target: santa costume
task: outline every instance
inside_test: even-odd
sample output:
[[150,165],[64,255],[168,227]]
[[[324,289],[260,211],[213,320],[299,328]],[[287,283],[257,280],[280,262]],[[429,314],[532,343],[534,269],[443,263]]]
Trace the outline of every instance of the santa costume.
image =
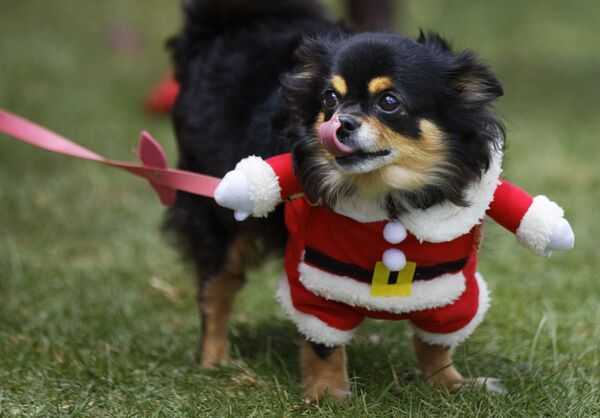
[[465,194],[469,207],[462,207],[446,201],[426,209],[411,209],[394,219],[389,219],[385,211],[367,202],[351,205],[339,205],[333,208],[311,204],[301,193],[301,187],[293,171],[291,153],[265,159],[253,156],[241,160],[234,170],[226,175],[215,194],[218,204],[238,210],[235,217],[242,220],[246,215],[265,216],[285,200],[285,219],[289,234],[285,258],[285,275],[280,281],[277,296],[286,314],[308,340],[328,346],[348,344],[354,331],[366,317],[381,319],[408,319],[421,339],[431,344],[453,346],[465,340],[482,320],[490,304],[489,292],[486,283],[477,271],[477,255],[482,235],[482,222],[486,215],[516,235],[521,243],[538,255],[550,256],[550,249],[566,249],[573,246],[573,233],[559,206],[544,196],[533,197],[524,191],[500,178],[502,154],[496,153],[490,168],[477,183],[470,185]]

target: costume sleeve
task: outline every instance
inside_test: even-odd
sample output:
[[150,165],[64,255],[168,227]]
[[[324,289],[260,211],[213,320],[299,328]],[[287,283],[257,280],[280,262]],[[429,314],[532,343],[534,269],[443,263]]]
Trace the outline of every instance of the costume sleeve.
[[287,153],[272,157],[265,160],[257,156],[250,156],[241,160],[236,166],[235,170],[241,171],[245,176],[248,182],[249,190],[249,196],[254,205],[253,215],[257,217],[264,217],[273,210],[280,203],[292,195],[301,191],[300,186],[294,173],[291,154]]
[[280,194],[281,199],[284,200],[291,196],[303,192],[294,171],[291,153],[286,153],[266,159],[266,163],[270,165],[276,175],[280,189],[281,189]]
[[518,240],[535,254],[544,255],[554,230],[564,215],[563,209],[545,196],[539,196],[533,197],[523,190],[502,179],[495,192],[487,214],[499,224],[510,231],[516,234]]

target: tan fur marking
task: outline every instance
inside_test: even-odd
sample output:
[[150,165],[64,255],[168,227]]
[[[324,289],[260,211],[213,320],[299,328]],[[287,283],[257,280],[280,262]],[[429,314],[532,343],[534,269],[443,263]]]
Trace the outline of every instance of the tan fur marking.
[[390,77],[384,76],[380,76],[382,77],[377,77],[370,80],[368,84],[368,90],[371,95],[373,95],[382,91],[387,90],[393,87],[393,83]]
[[[420,120],[420,138],[408,138],[397,133],[374,117],[361,119],[362,125],[370,125],[377,142],[375,149],[391,149],[398,155],[395,160],[378,169],[369,172],[352,174],[345,172],[338,167],[333,156],[319,143],[315,144],[315,154],[312,164],[327,173],[323,175],[323,189],[336,191],[346,187],[355,187],[358,196],[365,199],[378,199],[388,193],[391,188],[410,190],[414,190],[422,187],[426,184],[442,184],[446,180],[449,167],[446,163],[445,135],[434,123],[428,120]],[[318,129],[317,123],[314,128]]]
[[217,277],[204,284],[202,308],[202,334],[201,347],[202,353],[201,362],[201,366],[205,368],[210,368],[214,366],[227,363],[228,325],[233,303],[238,290],[242,287],[243,281],[243,276],[236,275],[229,272],[224,272]]
[[387,165],[379,170],[355,176],[355,185],[369,194],[384,192],[384,186],[406,189],[417,189],[432,181],[442,181],[433,175],[434,169],[441,170],[446,156],[446,150],[443,142],[444,134],[434,123],[424,119],[420,122],[421,137],[417,139],[409,138],[399,134],[380,122],[377,118],[369,117],[362,123],[369,123],[379,134],[379,149],[392,149],[398,151],[398,158],[392,163]]
[[319,112],[317,116],[316,123],[318,129],[318,125],[319,125],[325,121],[325,116],[324,112]]
[[305,399],[309,402],[316,402],[321,399],[327,394],[335,400],[342,400],[350,396],[349,380],[346,365],[346,355],[344,346],[335,348],[329,357],[324,360],[318,357],[310,345],[307,341],[302,341],[300,349],[300,361],[305,391]]
[[488,96],[487,92],[488,88],[487,84],[482,80],[475,77],[463,77],[455,83],[459,91],[466,99],[476,101],[481,100],[485,100]]
[[346,95],[348,91],[347,84],[344,78],[339,75],[334,75],[331,80],[331,83],[334,88],[338,93],[342,95]]
[[257,253],[251,241],[239,237],[232,243],[228,253],[225,270],[216,277],[202,284],[199,295],[202,317],[201,356],[200,367],[208,368],[227,363],[228,327],[234,301],[245,280],[244,271],[247,264],[251,264]]

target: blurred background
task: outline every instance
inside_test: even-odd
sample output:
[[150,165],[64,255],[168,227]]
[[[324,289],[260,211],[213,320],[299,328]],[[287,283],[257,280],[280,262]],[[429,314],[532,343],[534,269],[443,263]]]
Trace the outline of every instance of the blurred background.
[[[192,271],[181,262],[159,233],[163,209],[146,183],[119,171],[40,151],[0,134],[0,410],[15,414],[84,415],[168,413],[247,416],[259,405],[274,416],[302,414],[292,326],[284,320],[272,297],[278,270],[277,262],[255,273],[239,299],[233,326],[232,366],[211,374],[198,370],[192,360],[199,332]],[[518,397],[489,399],[482,394],[461,395],[461,403],[430,392],[417,378],[404,323],[367,323],[349,353],[358,399],[344,406],[324,405],[325,411],[351,416],[408,413],[469,415],[476,410],[492,413],[499,411],[551,416],[599,413],[600,261],[596,237],[600,236],[600,116],[600,30],[600,3],[588,0],[531,2],[512,0],[489,2],[470,0],[409,0],[394,2],[393,25],[407,36],[417,36],[419,28],[437,31],[449,39],[455,48],[476,50],[503,81],[506,93],[497,106],[509,133],[504,176],[535,194],[546,194],[561,204],[576,233],[576,250],[544,260],[530,254],[502,229],[490,224],[479,267],[493,290],[494,304],[482,326],[457,353],[458,368],[470,374],[499,376]],[[172,165],[177,162],[169,116],[148,114],[142,104],[148,89],[169,70],[169,58],[163,43],[181,27],[179,0],[26,0],[0,0],[0,107],[31,119],[110,158],[132,160],[139,133],[146,129],[165,147]],[[324,1],[338,19],[347,9],[342,1]]]

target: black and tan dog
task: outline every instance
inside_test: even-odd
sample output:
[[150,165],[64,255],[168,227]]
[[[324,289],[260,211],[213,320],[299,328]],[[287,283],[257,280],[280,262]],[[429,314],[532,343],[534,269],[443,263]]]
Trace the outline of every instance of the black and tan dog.
[[[318,6],[309,1],[200,1],[187,4],[185,30],[171,43],[175,54],[177,77],[182,87],[173,115],[178,140],[181,168],[222,177],[242,158],[252,154],[268,157],[288,151],[296,144],[302,148],[305,132],[331,109],[339,94],[365,84],[375,93],[387,91],[392,80],[380,74],[401,74],[404,88],[402,98],[386,95],[379,98],[380,106],[390,113],[383,120],[370,116],[380,136],[389,137],[398,132],[407,137],[418,136],[423,128],[428,137],[422,142],[407,140],[413,151],[410,160],[415,174],[410,181],[421,186],[399,199],[387,203],[391,210],[401,210],[405,198],[424,208],[449,198],[460,203],[462,189],[489,165],[488,143],[495,140],[488,126],[498,124],[488,112],[487,105],[503,92],[496,78],[470,54],[454,56],[440,38],[423,38],[416,42],[390,35],[353,35],[325,18]],[[167,227],[178,233],[182,249],[195,264],[199,281],[198,297],[202,319],[201,365],[206,367],[227,362],[228,322],[235,296],[243,284],[247,267],[262,261],[269,254],[284,249],[286,233],[280,208],[266,219],[253,219],[240,223],[232,219],[231,212],[202,197],[179,193],[176,205],[168,212]],[[436,125],[421,126],[424,118],[444,125],[446,131],[455,133],[456,143],[450,149],[455,155],[442,158],[459,159],[463,162],[431,177],[425,173],[434,159],[441,158],[436,142]],[[427,375],[450,364],[450,352],[417,341],[418,356]],[[311,369],[319,366],[321,359],[305,350],[308,384],[314,386],[332,386],[323,382],[313,382]],[[332,88],[327,91],[325,85],[344,55],[360,65],[335,70],[348,76],[334,78]],[[313,169],[303,175],[308,186],[324,184],[311,180],[310,176],[329,176],[333,174]],[[386,184],[377,179],[360,179],[355,187],[368,189]],[[334,199],[354,188],[345,186],[342,179],[327,196]],[[449,89],[448,82],[455,83],[457,94],[440,103],[440,90]],[[457,372],[450,366],[436,377],[456,381]],[[393,58],[383,53],[376,44],[395,45]],[[410,106],[410,118],[400,117],[405,111],[403,106]],[[322,191],[308,189],[309,194],[320,196]],[[345,380],[343,375],[329,378]]]
[[[488,107],[503,91],[498,79],[471,52],[454,53],[440,36],[421,36],[415,41],[389,34],[354,34],[324,18],[320,9],[310,1],[191,1],[186,8],[186,23],[181,35],[172,41],[178,78],[182,89],[173,112],[182,168],[221,177],[234,168],[237,162],[252,154],[265,158],[292,151],[296,176],[308,201],[328,207],[382,215],[382,219],[399,219],[410,211],[425,211],[444,204],[460,210],[471,206],[468,188],[481,183],[498,184],[499,164],[495,159],[504,146],[503,128]],[[199,281],[199,300],[202,319],[201,364],[206,367],[226,362],[228,322],[235,296],[244,281],[246,268],[283,249],[287,235],[280,207],[265,218],[235,222],[230,212],[207,199],[180,192],[175,206],[168,212],[167,227],[178,233],[183,250],[196,265]],[[327,391],[338,398],[346,396],[349,389],[343,349],[316,343],[318,336],[303,344],[302,357],[306,394],[311,399],[318,399]],[[434,334],[423,332],[415,334],[416,355],[426,376],[435,373],[431,380],[453,389],[466,382],[452,365],[450,344],[437,344]],[[468,226],[466,232],[476,225],[491,201],[487,201]],[[236,217],[241,220],[254,210],[250,208]],[[478,245],[477,233],[473,233],[473,246]],[[489,172],[496,176],[490,181],[485,179]],[[468,293],[459,287],[452,291]]]

